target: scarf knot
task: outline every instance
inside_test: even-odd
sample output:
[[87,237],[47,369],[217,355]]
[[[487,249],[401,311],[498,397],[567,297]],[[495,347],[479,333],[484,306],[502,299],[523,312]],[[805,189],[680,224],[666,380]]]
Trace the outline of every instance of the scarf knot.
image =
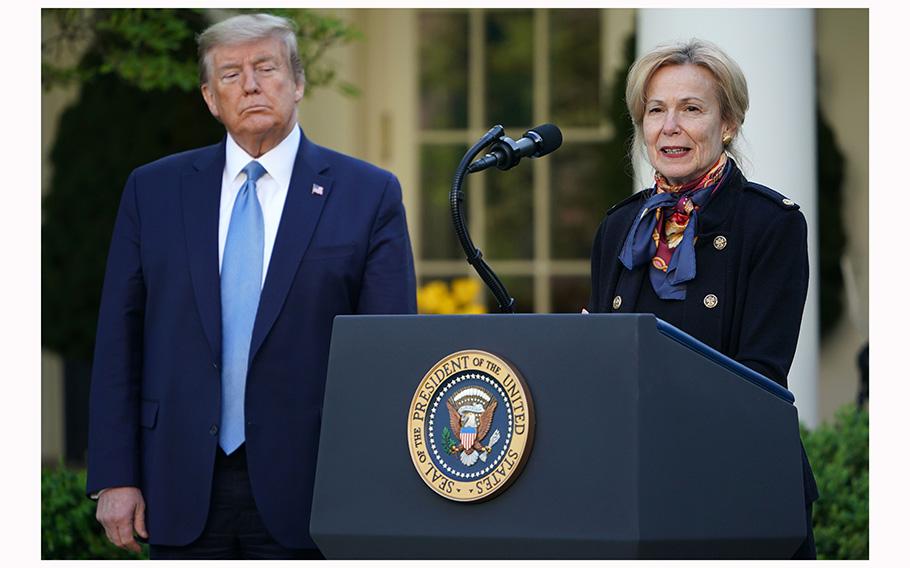
[[665,300],[684,300],[686,296],[686,283],[696,276],[696,263],[694,246],[699,211],[714,192],[721,187],[732,167],[732,161],[726,159],[726,155],[722,153],[717,162],[701,177],[685,184],[672,185],[662,174],[655,174],[655,184],[632,225],[622,247],[619,259],[627,270],[631,270],[650,262],[649,275],[651,283],[658,297]]

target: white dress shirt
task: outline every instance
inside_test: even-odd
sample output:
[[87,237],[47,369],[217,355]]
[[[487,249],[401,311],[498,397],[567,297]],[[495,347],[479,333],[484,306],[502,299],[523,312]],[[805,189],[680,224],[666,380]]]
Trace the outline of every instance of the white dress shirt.
[[223,172],[219,221],[219,274],[221,267],[227,235],[234,203],[240,189],[247,177],[241,171],[250,161],[257,160],[267,171],[257,182],[257,196],[263,213],[264,229],[264,243],[261,287],[264,283],[287,194],[301,137],[300,128],[296,125],[281,143],[258,158],[253,158],[234,141],[230,134],[227,134],[225,167]]

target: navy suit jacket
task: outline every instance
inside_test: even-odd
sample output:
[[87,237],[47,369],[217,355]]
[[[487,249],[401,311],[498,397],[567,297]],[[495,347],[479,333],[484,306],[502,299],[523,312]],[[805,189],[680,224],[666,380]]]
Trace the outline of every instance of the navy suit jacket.
[[[219,207],[226,146],[222,143],[174,155],[136,169],[126,183],[112,237],[100,307],[91,389],[87,493],[114,486],[139,486],[146,501],[150,543],[183,546],[201,535],[208,513],[220,418],[221,309],[218,252]],[[277,541],[289,548],[315,548],[308,530],[329,346],[334,316],[341,314],[416,313],[416,299],[413,261],[399,183],[392,174],[359,160],[325,149],[302,137],[253,329],[245,403],[247,461],[253,495],[266,527]],[[322,196],[312,191],[314,183],[324,187]]]

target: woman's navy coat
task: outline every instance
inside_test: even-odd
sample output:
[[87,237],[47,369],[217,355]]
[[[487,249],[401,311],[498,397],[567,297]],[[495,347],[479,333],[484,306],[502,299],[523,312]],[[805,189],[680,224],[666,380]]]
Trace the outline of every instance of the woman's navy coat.
[[[681,322],[673,322],[684,331],[717,350],[786,387],[788,374],[795,352],[808,285],[807,225],[798,205],[775,191],[745,179],[735,165],[727,181],[710,199],[699,214],[696,245],[696,277],[688,283]],[[599,227],[592,251],[592,291],[589,312],[634,313],[641,285],[651,285],[645,277],[649,264],[630,271],[618,261],[620,250],[632,223],[644,203],[646,191],[641,191],[614,206]],[[806,457],[804,480],[807,500],[815,500],[819,496]]]

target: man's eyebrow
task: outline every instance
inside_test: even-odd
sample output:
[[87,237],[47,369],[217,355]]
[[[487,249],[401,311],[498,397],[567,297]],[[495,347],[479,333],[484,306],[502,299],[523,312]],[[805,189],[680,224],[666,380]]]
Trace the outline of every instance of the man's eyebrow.
[[240,63],[233,61],[229,61],[216,67],[218,71],[223,71],[231,69],[236,69],[241,67]]
[[[266,62],[273,62],[277,64],[280,60],[276,56],[267,54],[256,57],[252,62],[253,65],[257,65]],[[217,67],[218,71],[237,69],[242,67],[242,63],[237,61],[227,61]]]
[[262,55],[257,57],[252,61],[253,65],[257,65],[264,62],[270,62],[277,63],[280,59],[273,55]]

